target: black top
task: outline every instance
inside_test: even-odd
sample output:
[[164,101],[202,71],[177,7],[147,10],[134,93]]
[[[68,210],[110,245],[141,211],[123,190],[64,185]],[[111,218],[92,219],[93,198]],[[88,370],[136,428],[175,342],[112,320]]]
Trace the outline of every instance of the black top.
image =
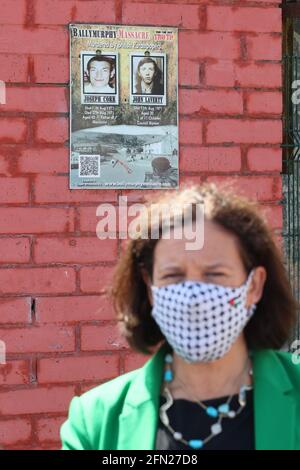
[[[224,418],[221,423],[223,431],[218,435],[213,437],[208,443],[203,446],[202,450],[255,450],[254,422],[253,401],[253,390],[247,392],[247,402],[245,408],[234,418]],[[198,439],[204,440],[210,433],[210,429],[211,425],[217,422],[217,418],[210,418],[203,409],[195,402],[184,399],[174,399],[174,402],[167,412],[170,424],[174,431],[180,432],[185,440]],[[175,440],[172,435],[159,418],[156,440],[156,450],[194,450],[180,441]],[[202,402],[207,406],[217,407],[227,401],[228,396],[216,399],[210,400]],[[235,395],[230,404],[230,409],[235,410],[239,410],[238,395]],[[165,397],[160,396],[160,406],[166,401]]]

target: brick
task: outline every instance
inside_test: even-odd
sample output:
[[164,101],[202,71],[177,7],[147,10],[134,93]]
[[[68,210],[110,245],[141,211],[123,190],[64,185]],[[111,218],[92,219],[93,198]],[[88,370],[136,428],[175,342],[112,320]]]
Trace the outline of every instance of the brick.
[[237,86],[248,87],[257,87],[270,88],[281,87],[282,83],[282,68],[281,64],[263,63],[257,62],[256,64],[252,63],[240,64],[235,67],[235,82]]
[[36,424],[37,436],[39,443],[50,442],[56,442],[60,441],[60,428],[63,423],[66,419],[66,417],[49,417],[45,418],[41,418],[36,420]]
[[29,202],[29,182],[27,178],[14,178],[0,177],[0,201],[2,204],[15,203],[25,203]]
[[9,328],[0,330],[0,337],[6,344],[6,353],[11,353],[48,352],[61,352],[74,351],[75,345],[75,337],[73,328],[68,326],[41,325],[39,326],[32,326],[25,328]]
[[125,339],[121,337],[121,334],[119,333],[117,325],[105,325],[107,326],[99,325],[96,326],[93,325],[81,326],[81,351],[100,351],[115,350],[126,349],[129,347]]
[[87,0],[83,1],[61,0],[35,0],[35,22],[36,24],[63,25],[72,22],[87,22],[92,23],[115,22],[115,15],[114,0],[101,0],[101,5],[93,0],[91,1]]
[[230,60],[219,60],[212,63],[205,63],[205,80],[207,85],[212,86],[233,87],[235,82],[235,68],[234,63]]
[[200,22],[199,7],[196,5],[181,5],[160,3],[159,8],[155,8],[152,3],[146,4],[148,3],[138,4],[139,3],[126,2],[123,8],[122,17],[122,21],[126,24],[144,24],[148,25],[149,21],[153,25],[162,25],[175,26],[192,29],[198,29]]
[[99,203],[106,202],[113,202],[117,200],[117,194],[115,191],[99,190],[91,190],[87,191],[77,190],[69,190],[69,178],[66,176],[45,176],[41,175],[36,178],[35,191],[35,200],[40,203],[63,202],[88,202],[90,201]]
[[223,59],[238,59],[240,56],[240,45],[239,38],[232,33],[207,32],[203,33],[197,32],[184,31],[179,33],[179,56],[188,59],[206,58]]
[[18,168],[21,173],[37,173],[41,174],[52,173],[67,173],[69,168],[69,150],[65,147],[51,147],[47,148],[41,147],[31,147],[33,148],[24,149],[18,159]]
[[27,67],[28,67],[28,56],[21,54],[0,54],[0,68],[1,72],[0,75],[0,79],[7,83],[8,82],[17,82],[21,83],[24,82],[28,82],[29,78]]
[[[148,200],[148,199],[152,200],[152,197],[159,194],[159,190],[122,190],[122,196],[126,196],[127,198],[127,202],[128,204],[138,202],[144,202]],[[194,122],[198,122],[196,121],[191,121]],[[183,120],[181,123],[182,124]],[[171,191],[173,190],[168,190]]]
[[22,419],[16,418],[18,419],[5,419],[0,421],[0,439],[1,445],[11,445],[24,443],[29,441],[31,437],[31,424],[29,419]]
[[269,148],[257,147],[249,148],[247,155],[247,163],[249,171],[254,172],[260,172],[275,171],[282,172],[282,152],[281,148]]
[[34,245],[34,259],[36,263],[54,263],[58,262],[67,263],[90,263],[104,261],[112,261],[116,259],[117,255],[117,239],[113,240],[101,240],[96,237],[81,237],[71,238],[41,238],[37,239]]
[[0,263],[22,263],[29,262],[30,256],[30,240],[27,238],[0,238]]
[[6,89],[6,101],[5,109],[6,111],[25,112],[33,112],[37,113],[41,112],[56,113],[65,113],[68,111],[67,96],[67,89],[60,86],[39,86],[31,87],[11,86]]
[[27,122],[25,118],[21,118],[9,117],[11,118],[0,117],[0,143],[21,143],[27,141]]
[[[80,231],[83,232],[90,232],[94,234],[96,233],[97,225],[97,224],[100,219],[98,215],[97,217],[97,210],[98,206],[95,206],[91,207],[80,207],[79,209],[80,221]],[[116,210],[117,212],[117,207]]]
[[125,368],[124,373],[130,372],[134,370],[144,366],[144,365],[151,357],[152,356],[133,353],[126,355],[124,360],[125,362]]
[[241,93],[233,90],[215,91],[206,90],[202,91],[194,90],[180,90],[179,97],[180,114],[187,114],[199,113],[203,114],[210,113],[235,114],[239,114],[243,113],[243,98]]
[[278,60],[278,61],[282,59],[282,40],[281,36],[274,36],[267,34],[261,34],[255,37],[250,36],[246,38],[246,43],[247,53],[248,59],[255,60]]
[[74,210],[69,208],[67,209],[61,208],[21,208],[15,207],[13,208],[0,208],[0,218],[1,222],[0,227],[0,233],[8,233],[19,234],[31,233],[74,232]]
[[210,176],[205,180],[209,182],[214,182],[218,185],[231,188],[237,193],[254,199],[260,201],[277,201],[281,199],[282,195],[282,182],[280,176],[276,177],[266,176],[265,177],[259,176],[242,176]]
[[226,172],[241,171],[241,152],[239,147],[193,147],[187,146],[181,148],[181,170],[186,171],[213,172]]
[[95,267],[82,267],[80,270],[80,288],[82,292],[91,293],[93,292],[98,293],[104,292],[106,288],[110,288],[114,268],[106,266],[97,266]]
[[0,324],[8,324],[23,323],[27,323],[31,321],[31,298],[27,297],[28,298],[24,297],[20,298],[0,298]]
[[21,415],[33,413],[45,413],[66,412],[68,409],[70,401],[74,394],[74,387],[70,386],[65,387],[43,387],[5,392],[0,393],[0,415]]
[[248,8],[243,6],[241,7],[207,5],[207,30],[220,31],[235,31],[258,32],[281,32],[282,26],[281,11],[277,8],[258,8],[254,7]]
[[182,171],[195,172],[205,172],[209,171],[209,148],[205,147],[195,146],[183,146],[180,151],[180,161],[181,159],[180,167]]
[[200,67],[199,63],[196,62],[188,59],[181,59],[178,64],[178,68],[179,68],[178,72],[179,78],[178,76],[179,85],[186,86],[198,86],[200,82]]
[[181,121],[179,125],[179,141],[183,144],[201,144],[202,142],[202,122],[198,120],[194,120],[186,119]]
[[42,143],[64,143],[68,138],[68,122],[67,118],[59,117],[54,118],[50,117],[48,118],[39,118],[37,121],[35,138],[37,142]]
[[10,361],[7,360],[7,364],[0,364],[0,385],[14,385],[29,384],[29,371],[30,373],[29,365],[29,361],[24,360],[20,360]]
[[64,358],[46,359],[39,360],[38,365],[38,381],[40,384],[47,383],[55,383],[80,381],[101,381],[111,379],[117,376],[119,371],[119,360],[117,355],[104,355],[102,356],[67,357]]
[[48,55],[45,56],[40,54],[33,57],[34,71],[34,81],[37,83],[60,83],[67,84],[69,81],[69,61],[68,57],[64,56]]
[[247,95],[247,109],[248,113],[255,114],[282,114],[282,93],[278,92],[264,92],[260,91],[258,92],[252,92]]
[[8,159],[0,149],[0,174],[3,176],[11,176],[10,165],[10,163]]
[[36,304],[36,321],[41,324],[44,323],[73,323],[83,321],[110,320],[114,319],[114,315],[111,304],[105,296],[96,295],[98,296],[80,296],[44,297],[38,298]]
[[68,55],[68,32],[66,28],[53,26],[49,27],[38,27],[31,29],[16,25],[2,25],[0,32],[0,53],[13,53],[20,54],[20,50],[24,54],[43,54]]
[[19,293],[35,293],[39,294],[46,293],[62,293],[73,292],[75,289],[75,273],[73,269],[69,268],[18,268],[13,269],[0,269],[0,294]]
[[267,143],[271,144],[280,143],[282,138],[282,124],[280,120],[264,120],[260,119],[255,120],[221,119],[216,120],[212,120],[208,123],[207,130],[207,143]]
[[1,24],[23,24],[25,20],[26,10],[26,0],[0,0],[1,22]]

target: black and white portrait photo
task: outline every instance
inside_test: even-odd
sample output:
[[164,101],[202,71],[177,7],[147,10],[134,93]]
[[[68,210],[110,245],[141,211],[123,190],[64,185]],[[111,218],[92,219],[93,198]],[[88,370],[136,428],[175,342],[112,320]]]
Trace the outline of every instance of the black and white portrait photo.
[[166,105],[166,58],[165,54],[157,55],[154,56],[131,54],[131,104],[148,105]]

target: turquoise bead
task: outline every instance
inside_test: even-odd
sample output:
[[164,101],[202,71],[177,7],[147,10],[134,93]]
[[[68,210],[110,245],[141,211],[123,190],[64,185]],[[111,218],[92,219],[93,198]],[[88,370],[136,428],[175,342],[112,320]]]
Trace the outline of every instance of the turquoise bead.
[[171,354],[167,354],[165,357],[165,362],[169,364],[171,364],[173,362],[173,358]]
[[203,442],[202,440],[190,440],[188,443],[190,444],[188,445],[194,449],[200,449],[202,448],[204,443]]
[[171,370],[166,370],[164,376],[164,380],[167,382],[171,382],[173,379],[173,374]]
[[226,403],[221,405],[218,408],[219,412],[224,414],[228,414],[229,410],[229,405]]
[[212,407],[208,407],[206,410],[207,415],[211,417],[216,418],[218,415],[218,410],[216,408]]

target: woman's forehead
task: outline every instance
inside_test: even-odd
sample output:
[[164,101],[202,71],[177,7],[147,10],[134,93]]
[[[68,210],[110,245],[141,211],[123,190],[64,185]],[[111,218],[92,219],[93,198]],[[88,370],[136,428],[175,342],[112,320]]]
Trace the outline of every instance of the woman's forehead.
[[170,239],[160,239],[156,245],[154,255],[154,260],[158,265],[167,263],[196,262],[202,265],[211,265],[219,263],[228,264],[240,260],[240,256],[238,244],[236,236],[232,233],[218,226],[214,223],[208,221],[205,223],[203,244],[202,248],[194,250],[187,249],[189,240],[183,234],[182,238],[176,239],[179,234],[176,230],[170,233]]

